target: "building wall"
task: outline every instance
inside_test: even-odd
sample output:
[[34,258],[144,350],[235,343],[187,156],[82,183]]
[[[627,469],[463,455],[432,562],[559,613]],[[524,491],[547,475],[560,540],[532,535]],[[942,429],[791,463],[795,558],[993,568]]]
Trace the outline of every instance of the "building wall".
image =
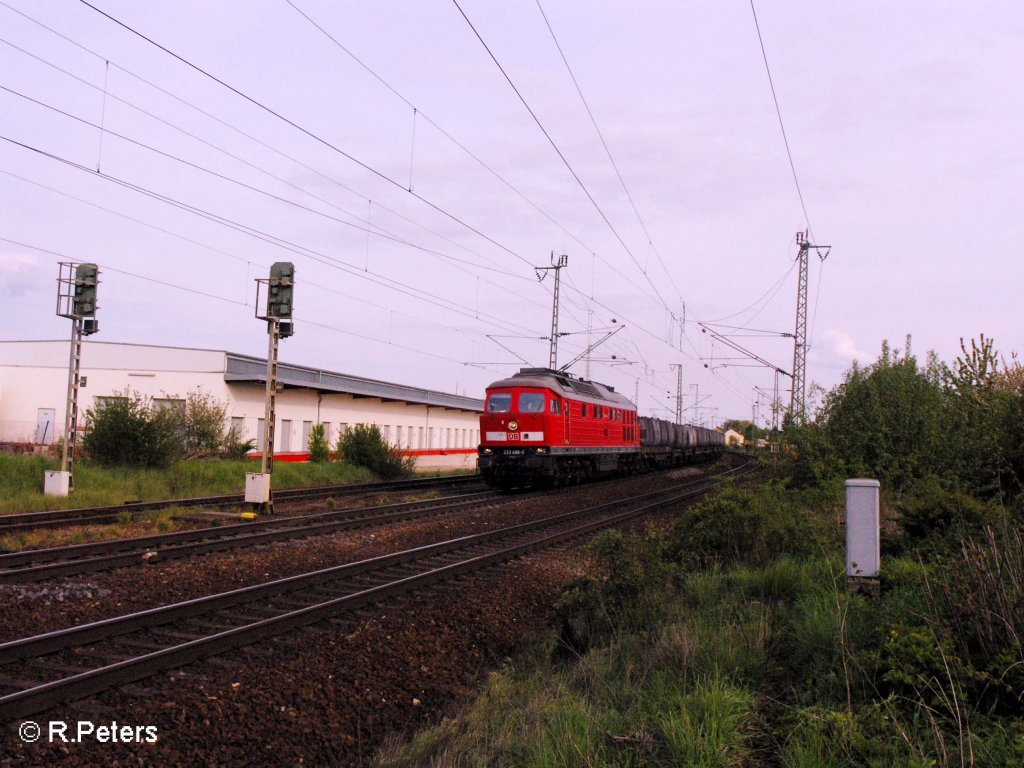
[[[84,421],[85,411],[96,406],[96,398],[131,391],[150,397],[181,397],[198,388],[221,400],[227,400],[229,395],[223,376],[225,353],[216,351],[154,347],[136,345],[84,343],[80,371],[86,381],[79,394],[80,423]],[[52,442],[63,434],[66,401],[70,343],[66,341],[44,341],[40,342],[0,342],[0,442]],[[37,440],[37,424],[40,409],[54,411],[54,430],[42,441]]]
[[[325,424],[329,444],[334,447],[341,432],[358,424],[376,424],[389,442],[417,456],[417,466],[423,469],[444,468],[474,468],[476,459],[475,449],[479,442],[479,415],[473,412],[416,404],[383,401],[378,398],[358,397],[337,393],[319,394],[311,390],[286,389],[278,394],[276,401],[275,451],[303,452],[307,450],[308,428],[318,423]],[[263,387],[250,384],[228,384],[231,396],[229,415],[241,426],[240,438],[255,440],[258,448],[262,448],[262,422],[265,412]],[[455,453],[461,449],[470,453]],[[429,456],[420,451],[431,451]]]
[[[474,468],[479,437],[479,413],[337,393],[320,394],[310,389],[287,388],[277,394],[275,451],[305,452],[309,427],[322,422],[329,427],[328,439],[333,448],[340,431],[359,423],[378,425],[387,440],[416,455],[419,468]],[[217,351],[85,342],[80,369],[87,382],[79,397],[80,423],[87,409],[95,406],[97,399],[129,390],[153,398],[182,397],[197,389],[227,404],[228,414],[243,440],[252,439],[262,446],[261,424],[265,413],[265,385],[245,382],[224,382],[225,352]],[[53,410],[54,422],[45,442],[51,443],[63,433],[69,342],[0,342],[0,442],[36,443],[39,409]]]

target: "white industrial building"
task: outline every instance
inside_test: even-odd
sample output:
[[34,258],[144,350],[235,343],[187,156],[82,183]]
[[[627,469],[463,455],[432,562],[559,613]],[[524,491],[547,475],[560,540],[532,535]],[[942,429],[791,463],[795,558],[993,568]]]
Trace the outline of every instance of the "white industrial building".
[[[418,468],[471,468],[475,465],[482,400],[281,362],[279,366],[274,450],[283,458],[303,459],[313,424],[323,423],[332,447],[340,432],[355,424],[377,424],[388,441],[417,457]],[[102,342],[84,341],[81,358],[80,423],[89,408],[128,391],[159,401],[183,400],[188,393],[199,390],[226,404],[233,428],[242,439],[255,439],[259,450],[263,446],[267,360],[225,351]],[[68,340],[48,341],[0,341],[0,443],[52,445],[63,433],[70,347]]]

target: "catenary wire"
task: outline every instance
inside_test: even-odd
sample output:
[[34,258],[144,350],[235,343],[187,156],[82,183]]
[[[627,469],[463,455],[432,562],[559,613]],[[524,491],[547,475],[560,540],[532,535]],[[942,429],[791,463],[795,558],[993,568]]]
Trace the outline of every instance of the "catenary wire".
[[658,249],[654,246],[653,239],[644,221],[615,160],[578,81],[572,69],[550,22],[541,4],[540,0],[536,0],[537,6],[554,43],[584,107],[597,134],[626,196],[641,227],[652,249],[657,257],[677,296],[681,294]]
[[383,181],[407,193],[432,209],[479,236],[510,255],[532,267],[532,263],[528,259],[437,204],[417,193],[406,189],[401,183],[368,163],[359,159],[307,128],[294,121],[255,98],[238,89],[199,66],[94,5],[87,0],[79,0],[79,2],[136,36],[154,46],[188,67],[196,71],[257,107],[292,127],[316,142],[344,157]]
[[283,0],[336,46],[379,82],[421,118],[435,129],[523,200],[576,242],[638,290],[645,293],[645,289],[636,283],[614,264],[596,253],[593,249],[541,207],[449,132],[421,110],[409,99],[401,93],[308,14],[302,10],[291,0]]
[[[186,61],[172,52],[169,51],[140,33],[132,29],[122,22],[115,19],[84,0],[80,0],[83,4],[104,16],[109,18],[121,26],[142,38],[166,51],[168,54],[180,59],[185,63],[201,72],[206,75],[210,77],[218,82],[222,82],[208,73],[207,73],[189,62]],[[234,89],[230,86],[225,85],[229,89],[239,93],[244,97],[248,99],[262,108],[276,115],[270,108],[263,105],[258,102],[250,97],[248,97]],[[652,332],[636,323],[632,323],[635,325],[653,338],[662,341],[659,335]],[[446,211],[441,211],[446,215],[456,220],[460,223],[466,226],[470,229],[474,231],[473,228],[467,225],[456,217],[452,214],[450,214]],[[343,155],[345,154],[343,151],[336,147],[331,146],[318,137],[312,136],[322,143],[326,144],[336,151]],[[423,202],[429,206],[436,207],[429,201],[424,200]],[[612,311],[604,303],[599,303],[599,305],[604,307],[610,311]],[[524,261],[527,261],[517,254],[512,254]],[[402,187],[392,180],[389,179],[389,181],[397,186]],[[490,240],[491,239],[479,232],[483,238]],[[504,249],[510,250],[499,244],[495,243]],[[297,126],[299,130],[306,131],[300,127],[302,126]],[[621,311],[614,314],[622,315]],[[282,117],[282,119],[290,123],[287,119]],[[648,276],[648,280],[650,279]]]
[[[481,314],[495,319],[490,323],[506,329],[516,326],[503,324],[503,320],[487,313],[480,313],[471,308],[381,275],[365,272],[341,260],[256,229],[103,172],[98,173],[83,165],[8,137],[0,135],[1,140],[109,182],[132,190],[275,246],[377,284],[419,300],[470,317],[477,317]],[[0,169],[4,173],[41,186],[46,186]]]
[[668,309],[668,305],[651,278],[639,263],[632,251],[622,238],[603,210],[541,122],[536,114],[483,38],[459,4],[457,0],[451,0],[459,12],[517,96],[557,154],[592,204],[595,209],[650,285],[659,301]]
[[[0,83],[0,89],[49,110],[159,155],[230,183],[271,198],[282,203],[328,219],[337,223],[428,254],[450,262],[458,262],[455,267],[470,274],[475,274],[459,264],[469,265],[496,272],[507,277],[530,282],[530,278],[503,270],[478,264],[413,243],[378,226],[364,226],[344,220],[302,204],[288,199],[159,149],[151,145],[97,124],[47,103],[40,101]],[[361,217],[326,201],[322,201],[359,222],[365,221]],[[491,281],[485,281],[498,287],[503,287]],[[302,192],[304,191],[294,185],[289,185]]]
[[[136,279],[226,303],[249,309],[253,306],[246,301],[241,301],[163,280],[117,268],[102,263],[98,265],[102,270],[119,274]],[[418,353],[422,355],[461,365],[469,364],[450,357],[427,351],[421,348],[408,346],[316,321],[300,318],[303,325],[317,327],[341,334]],[[0,241],[50,254],[72,262],[81,262],[85,260],[50,249],[37,246],[0,236]],[[501,374],[499,369],[488,369]]]
[[[497,263],[492,259],[377,201],[373,201],[365,195],[293,156],[286,153],[164,88],[79,43],[0,0],[0,4],[18,13],[30,21],[111,66],[261,146],[313,173],[328,182],[371,203],[393,215],[492,264]],[[109,94],[111,98],[205,145],[318,200],[341,210],[338,206],[317,195],[285,180],[209,141],[122,98]],[[90,88],[101,90],[98,86],[51,62],[1,37],[1,42],[29,57],[56,70]],[[361,221],[366,219],[345,210],[348,215]],[[367,227],[380,228],[367,221]]]
[[788,139],[784,125],[780,107],[763,40],[755,8],[754,0],[750,0],[750,5],[771,91],[776,112],[794,182],[807,227],[813,239],[813,231],[800,185]]

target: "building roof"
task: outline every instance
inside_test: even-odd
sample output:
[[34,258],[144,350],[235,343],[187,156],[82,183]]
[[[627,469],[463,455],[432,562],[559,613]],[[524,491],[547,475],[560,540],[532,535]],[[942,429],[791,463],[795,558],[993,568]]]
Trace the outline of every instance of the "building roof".
[[[203,371],[213,373],[222,371],[226,382],[240,382],[266,383],[267,359],[220,350],[85,340],[82,367],[116,370]],[[334,393],[474,412],[483,412],[484,400],[416,387],[371,379],[332,371],[280,362],[278,366],[278,380],[283,386],[310,389],[324,393]],[[67,367],[68,340],[0,340],[0,365],[54,367]],[[103,350],[98,359],[95,352]]]
[[[278,382],[284,386],[313,389],[319,392],[345,393],[358,397],[378,398],[384,401],[396,401],[470,411],[483,412],[483,400],[329,371],[315,368],[278,363]],[[225,380],[229,382],[266,382],[267,359],[226,352]]]

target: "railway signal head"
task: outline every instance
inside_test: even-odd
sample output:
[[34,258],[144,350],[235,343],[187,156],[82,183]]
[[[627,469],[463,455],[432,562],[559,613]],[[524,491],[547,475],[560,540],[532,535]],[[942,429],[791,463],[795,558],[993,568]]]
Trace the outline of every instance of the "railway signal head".
[[294,279],[294,265],[290,262],[276,262],[271,267],[268,290],[267,307],[267,316],[272,319],[287,320],[292,319]]
[[78,317],[85,318],[95,318],[97,305],[98,267],[95,263],[82,263],[77,266],[75,271],[73,305],[73,314]]

